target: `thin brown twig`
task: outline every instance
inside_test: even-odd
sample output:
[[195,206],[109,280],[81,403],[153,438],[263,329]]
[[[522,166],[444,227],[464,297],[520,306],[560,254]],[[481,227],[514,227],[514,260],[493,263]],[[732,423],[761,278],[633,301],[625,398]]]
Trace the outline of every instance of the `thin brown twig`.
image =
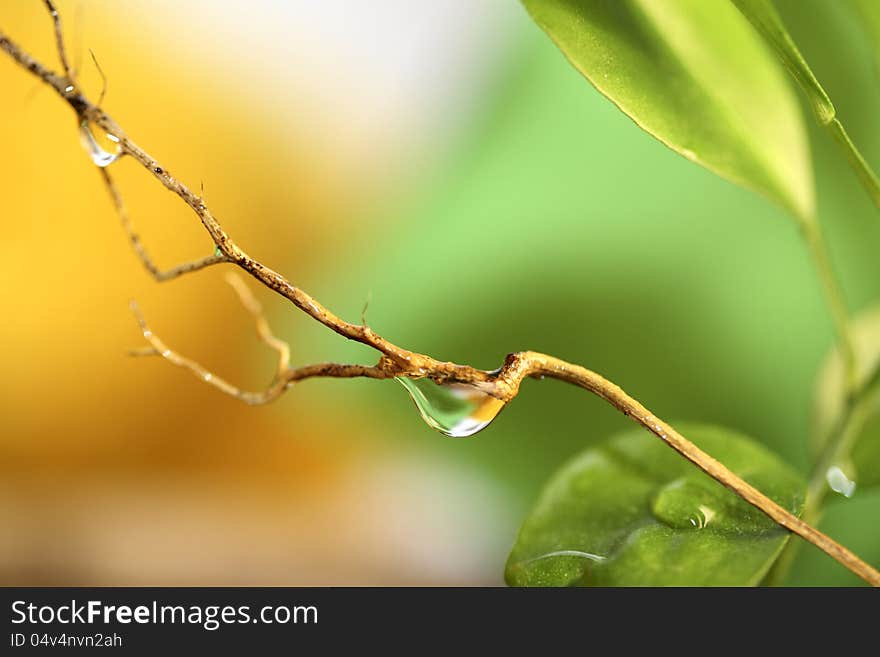
[[172,349],[152,331],[136,303],[132,300],[131,307],[143,335],[149,346],[128,351],[131,356],[160,356],[174,365],[188,370],[199,379],[224,393],[251,405],[261,405],[274,401],[294,383],[309,378],[323,377],[342,378],[354,378],[358,377],[380,379],[387,378],[385,372],[378,368],[359,365],[343,365],[335,363],[323,363],[294,368],[289,366],[290,349],[288,344],[274,336],[258,302],[239,276],[230,273],[226,280],[236,292],[242,305],[253,316],[257,333],[260,340],[278,353],[278,361],[271,383],[264,390],[256,392],[244,390],[212,372],[193,359],[187,357]]
[[178,277],[184,274],[200,270],[213,265],[228,262],[226,256],[217,253],[163,270],[156,265],[145,248],[134,226],[124,200],[107,168],[98,168],[99,172],[112,200],[122,225],[128,236],[133,249],[147,271],[159,282],[167,281]]
[[361,326],[367,326],[366,316],[372,299],[372,290],[369,290],[362,309],[361,314]]
[[237,294],[241,303],[254,318],[257,335],[261,341],[277,352],[278,356],[277,370],[276,374],[280,379],[289,368],[290,356],[290,348],[288,343],[276,337],[272,332],[268,322],[262,312],[262,306],[243,281],[240,276],[230,272],[225,279],[231,285]]
[[[547,376],[577,385],[599,396],[659,438],[685,458],[780,525],[815,545],[872,585],[880,587],[880,573],[850,551],[773,501],[709,455],[701,450],[610,381],[585,368],[537,352],[521,352],[509,355],[501,369],[492,372],[436,359],[398,346],[377,334],[363,321],[359,326],[341,319],[281,275],[250,256],[233,241],[209,210],[203,199],[174,177],[149,154],[132,141],[114,120],[73,86],[65,59],[57,14],[51,2],[45,0],[56,21],[56,34],[66,74],[62,76],[50,71],[0,32],[0,48],[26,69],[52,87],[71,106],[79,120],[93,123],[117,139],[122,153],[131,156],[155,176],[164,187],[178,196],[193,210],[210,236],[223,260],[237,266],[259,282],[287,299],[309,316],[342,336],[373,348],[382,355],[375,366],[324,363],[297,368],[282,369],[283,352],[279,351],[279,368],[272,384],[262,393],[245,392],[171,349],[155,335],[134,306],[142,332],[151,347],[135,352],[140,355],[158,355],[185,369],[224,392],[248,403],[264,403],[277,399],[293,382],[314,377],[355,378],[427,377],[436,382],[465,384],[507,403],[515,397],[524,378]],[[110,176],[104,176],[136,251],[147,269],[160,281],[174,276],[161,277],[141,247]],[[278,348],[267,326],[258,321],[258,332],[271,347]],[[175,268],[175,276],[208,266],[190,264]],[[259,319],[259,309],[252,304],[248,309]],[[248,307],[247,294],[242,299]]]
[[44,0],[44,3],[53,21],[53,27],[56,43],[56,47],[64,73],[71,85],[75,85],[75,75],[69,63],[66,52],[60,15],[55,5],[53,0]]

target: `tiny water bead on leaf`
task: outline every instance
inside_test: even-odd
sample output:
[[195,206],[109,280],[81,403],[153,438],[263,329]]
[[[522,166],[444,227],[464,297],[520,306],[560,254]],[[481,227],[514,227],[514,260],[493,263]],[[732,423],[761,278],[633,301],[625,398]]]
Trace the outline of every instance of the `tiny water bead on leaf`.
[[681,478],[673,481],[660,489],[654,497],[651,506],[654,517],[672,528],[687,529],[693,528],[702,529],[719,518],[719,497],[716,490],[706,486],[703,482]]
[[[641,429],[619,435],[602,445],[585,450],[551,479],[522,527],[507,564],[505,576],[511,586],[629,586],[681,585],[738,586],[759,584],[789,538],[789,533],[761,512],[688,463],[655,436]],[[753,440],[726,429],[685,423],[678,426],[684,435],[795,514],[802,512],[805,484],[795,472]]]
[[80,134],[81,142],[94,163],[100,167],[107,167],[118,159],[121,153],[121,148],[117,137],[108,133],[92,122],[82,121],[80,125]]
[[490,424],[505,406],[504,402],[471,386],[460,384],[438,384],[427,378],[413,379],[402,377],[395,378],[405,388],[416,406],[423,420],[432,428],[450,437],[467,437],[475,434]]

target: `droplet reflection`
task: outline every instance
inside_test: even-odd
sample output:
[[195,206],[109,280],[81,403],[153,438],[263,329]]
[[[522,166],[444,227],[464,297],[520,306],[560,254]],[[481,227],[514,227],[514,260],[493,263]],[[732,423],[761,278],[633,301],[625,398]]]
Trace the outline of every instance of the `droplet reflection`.
[[471,386],[460,384],[450,384],[440,385],[427,378],[415,379],[397,377],[396,379],[406,389],[424,421],[432,428],[450,437],[467,437],[475,434],[490,424],[505,406],[504,402]]
[[682,529],[703,529],[713,522],[718,514],[714,498],[705,487],[687,479],[677,479],[664,486],[657,492],[652,501],[652,513],[658,520],[671,527]]
[[106,167],[116,161],[121,154],[121,150],[118,138],[104,131],[93,123],[83,121],[80,126],[80,136],[82,144],[94,163],[101,168]]

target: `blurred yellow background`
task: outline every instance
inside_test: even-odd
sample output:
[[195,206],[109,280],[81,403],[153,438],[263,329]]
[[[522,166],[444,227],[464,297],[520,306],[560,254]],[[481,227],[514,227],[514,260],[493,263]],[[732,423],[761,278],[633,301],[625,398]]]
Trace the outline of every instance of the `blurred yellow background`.
[[[494,0],[281,2],[59,0],[69,48],[89,97],[97,99],[102,83],[88,52],[93,51],[110,81],[104,106],[135,140],[205,199],[240,245],[340,314],[356,321],[371,291],[370,325],[397,343],[443,358],[494,369],[509,350],[538,349],[590,366],[619,383],[664,418],[710,421],[750,434],[805,472],[813,376],[833,336],[811,267],[792,224],[779,210],[682,159],[642,133],[575,73],[516,3]],[[173,347],[247,389],[266,384],[274,363],[217,268],[157,285],[132,253],[96,170],[81,147],[71,109],[5,56],[0,57],[2,184],[0,283],[3,357],[0,432],[0,583],[73,585],[500,584],[507,551],[542,482],[569,456],[629,425],[601,402],[567,386],[531,383],[490,429],[469,440],[449,440],[424,428],[402,389],[392,382],[309,380],[269,407],[249,408],[158,359],[129,359],[125,350],[143,344],[127,302],[136,298],[155,332]],[[788,0],[779,6],[866,156],[880,163],[880,94],[865,39],[839,3]],[[821,217],[854,311],[880,298],[880,222],[832,143],[812,130]],[[131,161],[111,165],[146,247],[163,267],[208,254],[213,247],[192,213]],[[320,327],[265,290],[254,289],[279,335],[291,342],[295,364],[326,360],[372,362],[376,356]],[[872,563],[880,563],[879,494],[868,491],[830,508],[823,527]],[[47,65],[57,69],[50,22],[40,2],[19,1],[0,7],[0,28]],[[792,583],[855,584],[851,574],[808,548],[792,573]]]
[[[126,349],[142,344],[127,302],[136,298],[160,336],[224,376],[256,389],[268,382],[274,359],[254,338],[252,326],[217,269],[158,286],[132,254],[99,177],[80,146],[73,114],[56,96],[3,56],[0,78],[6,105],[0,135],[3,185],[2,336],[4,355],[0,520],[0,582],[7,584],[167,584],[440,583],[468,581],[474,571],[422,563],[422,551],[405,526],[395,530],[393,513],[415,515],[412,532],[459,532],[462,522],[441,513],[427,526],[425,490],[400,495],[393,483],[422,462],[395,465],[376,438],[382,412],[346,416],[344,401],[292,394],[276,405],[250,409],[160,361],[127,358]],[[325,73],[327,48],[305,43],[298,56],[283,62],[268,46],[265,60],[236,57],[248,40],[235,32],[237,4],[102,2],[59,2],[72,58],[79,62],[81,83],[94,100],[102,83],[87,51],[91,48],[110,81],[104,105],[142,145],[196,191],[203,182],[207,201],[226,227],[247,249],[305,286],[320,280],[322,268],[345,269],[336,252],[342,242],[367,239],[378,226],[362,226],[357,217],[388,177],[397,143],[336,92],[337,108],[320,108],[313,82]],[[213,246],[189,210],[129,160],[112,166],[147,248],[164,267],[210,253]],[[0,24],[10,36],[52,68],[58,68],[48,15],[38,1],[3,3]],[[299,352],[299,333],[323,330],[305,320],[285,332],[300,363],[334,356]],[[306,31],[283,6],[264,6],[263,22],[290,20],[289,37]],[[296,312],[259,289],[255,291],[274,315]],[[357,395],[357,384],[329,382],[336,395]],[[227,25],[228,42],[206,27],[213,21]],[[254,29],[255,20],[243,21],[240,30]],[[368,150],[375,166],[363,166]]]

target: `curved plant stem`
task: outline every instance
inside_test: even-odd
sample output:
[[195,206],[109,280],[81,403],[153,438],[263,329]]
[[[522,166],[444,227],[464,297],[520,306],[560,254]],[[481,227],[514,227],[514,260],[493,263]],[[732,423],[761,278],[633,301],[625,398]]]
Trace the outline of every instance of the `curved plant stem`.
[[[297,368],[288,367],[289,350],[267,327],[256,303],[238,283],[233,283],[246,308],[254,316],[259,337],[279,355],[276,377],[264,393],[245,393],[223,380],[217,381],[209,370],[166,347],[139,315],[140,328],[149,347],[138,354],[160,356],[194,373],[217,388],[250,403],[263,403],[274,399],[296,382],[310,377],[429,378],[435,382],[467,384],[507,403],[517,396],[523,378],[547,376],[580,386],[604,399],[652,433],[693,464],[786,529],[812,543],[872,585],[880,586],[880,573],[844,547],[789,512],[699,448],[610,381],[592,371],[548,355],[527,351],[509,355],[501,369],[491,372],[430,357],[393,344],[366,325],[347,322],[319,303],[315,298],[245,252],[229,236],[201,198],[128,137],[119,125],[105,112],[74,87],[69,72],[63,76],[49,70],[0,32],[0,50],[55,90],[70,105],[81,124],[85,120],[113,135],[123,154],[133,158],[192,209],[212,239],[215,255],[162,272],[147,256],[136,235],[111,178],[105,174],[104,180],[138,257],[157,280],[165,280],[217,264],[232,264],[286,299],[309,316],[340,335],[370,347],[381,354],[375,366],[326,363]],[[819,233],[809,233],[829,297],[835,306],[840,330],[846,326],[846,311],[831,273]],[[61,44],[60,22],[56,19],[56,38]]]
[[843,126],[838,119],[834,119],[825,125],[844,152],[847,160],[875,205],[880,209],[880,180],[852,141]]
[[[823,286],[838,338],[839,350],[843,361],[846,404],[840,418],[814,468],[810,480],[804,518],[808,522],[817,521],[827,492],[826,477],[827,470],[849,452],[866,418],[865,404],[871,382],[860,387],[860,372],[848,319],[847,308],[832,269],[818,223],[811,218],[804,222],[805,236]],[[880,209],[880,180],[852,141],[838,118],[832,101],[810,68],[771,0],[731,0],[762,36],[800,87],[811,104],[818,123],[829,131],[844,153],[848,162],[875,205]],[[776,562],[765,581],[777,584],[781,582],[792,562],[795,546],[791,543]]]
[[[827,491],[826,476],[828,469],[848,454],[867,417],[866,404],[872,382],[862,385],[845,302],[833,272],[819,225],[814,219],[804,222],[805,236],[825,293],[826,300],[833,319],[844,369],[845,395],[845,407],[814,468],[809,483],[804,519],[808,524],[818,521]],[[798,84],[810,102],[818,123],[827,129],[843,151],[849,164],[875,205],[880,209],[880,180],[852,141],[838,118],[830,98],[812,71],[786,28],[782,19],[770,0],[731,0],[763,37]],[[791,543],[774,565],[766,582],[779,584],[790,567],[796,547]]]
[[847,395],[852,397],[858,386],[859,376],[857,359],[847,306],[828,254],[827,247],[818,220],[808,220],[801,223],[804,237],[822,287],[827,306],[830,312],[839,344],[843,365]]

